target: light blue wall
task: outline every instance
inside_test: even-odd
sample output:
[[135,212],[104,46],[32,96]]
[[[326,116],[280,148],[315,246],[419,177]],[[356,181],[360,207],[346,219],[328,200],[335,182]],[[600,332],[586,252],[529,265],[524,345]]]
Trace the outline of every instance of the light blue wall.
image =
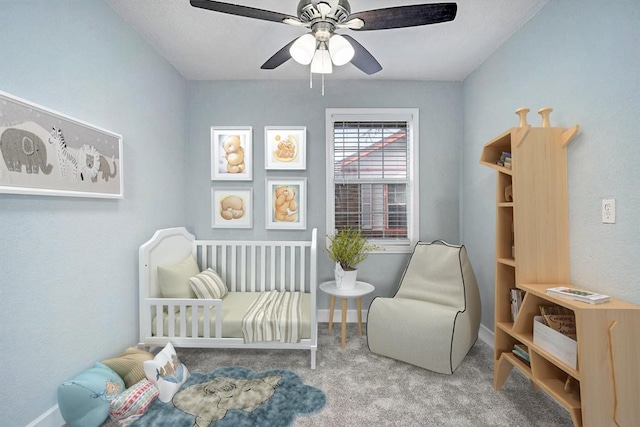
[[[494,172],[478,164],[482,144],[518,122],[514,110],[524,105],[534,110],[547,105],[554,107],[551,123],[561,126],[581,125],[581,132],[569,147],[571,269],[574,283],[639,303],[637,280],[640,266],[639,189],[640,123],[635,116],[640,96],[640,4],[635,0],[617,1],[615,9],[593,0],[554,0],[463,83],[366,81],[346,82],[328,80],[324,98],[317,87],[310,91],[305,81],[187,82],[99,0],[0,0],[0,89],[124,136],[125,199],[109,200],[9,195],[0,195],[0,361],[4,369],[0,386],[0,410],[7,425],[25,425],[55,404],[55,386],[99,360],[137,342],[137,248],[156,228],[185,224],[200,237],[302,238],[315,226],[324,237],[325,108],[348,107],[416,107],[420,109],[421,149],[421,240],[443,239],[466,243],[483,295],[483,325],[493,326]],[[253,125],[254,144],[254,180],[248,183],[211,182],[209,168],[209,130],[211,126]],[[308,231],[266,232],[262,215],[265,177],[307,177],[310,190]],[[263,129],[265,125],[305,125],[308,129],[308,168],[304,172],[264,172]],[[253,187],[256,214],[253,230],[213,230],[210,226],[210,192],[213,185]],[[391,294],[407,256],[385,254],[373,256],[363,264],[362,278],[378,284],[377,294]],[[600,198],[617,198],[618,222],[613,226],[600,224]],[[331,265],[321,253],[320,280],[331,278]],[[329,301],[322,299],[319,306],[326,308]]]
[[[579,123],[581,130],[568,147],[569,219],[571,276],[574,284],[640,304],[638,280],[640,272],[640,124],[637,114],[640,103],[640,3],[636,0],[619,0],[606,4],[597,0],[553,0],[464,82],[463,236],[472,257],[481,288],[483,308],[482,324],[493,327],[494,236],[495,226],[495,172],[478,164],[483,144],[519,122],[514,110],[522,106],[530,108],[529,123],[540,125],[539,107],[554,107],[551,117],[551,125],[569,127]],[[602,198],[616,198],[617,222],[613,225],[601,224],[601,202]]]
[[[462,135],[462,114],[461,83],[377,81],[335,81],[329,76],[325,83],[325,96],[321,95],[319,84],[310,90],[307,81],[249,81],[189,82],[189,129],[188,220],[198,237],[222,237],[268,239],[302,239],[308,236],[312,228],[317,227],[321,245],[324,245],[325,229],[325,108],[378,107],[419,108],[420,119],[420,239],[429,241],[441,238],[454,243],[459,242],[459,171]],[[210,126],[253,126],[254,155],[253,182],[210,181]],[[265,230],[265,179],[274,177],[306,177],[308,181],[308,206],[307,231],[281,231]],[[307,126],[307,171],[264,171],[264,126]],[[211,229],[210,193],[213,186],[218,187],[253,187],[255,213],[253,230]],[[390,295],[394,292],[409,255],[387,254],[370,256],[360,267],[359,278],[376,284],[376,292],[365,301],[365,307],[374,295]],[[320,251],[319,280],[331,280],[332,266],[325,252]],[[321,294],[319,308],[328,308],[328,298]]]
[[93,362],[112,356],[138,341],[137,247],[158,228],[182,224],[185,215],[183,191],[184,187],[187,93],[186,81],[143,41],[101,0],[1,0],[0,5],[0,90],[4,91],[122,135],[124,144],[124,200],[12,195],[0,194],[0,363],[0,411],[5,426],[24,426],[56,404],[56,386],[89,367]]

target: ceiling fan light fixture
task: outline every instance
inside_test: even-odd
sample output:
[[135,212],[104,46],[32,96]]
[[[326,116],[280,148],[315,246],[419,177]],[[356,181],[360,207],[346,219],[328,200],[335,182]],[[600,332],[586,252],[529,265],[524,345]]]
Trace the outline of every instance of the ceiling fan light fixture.
[[323,19],[331,12],[332,8],[327,2],[322,1],[317,3],[316,8],[321,15]]
[[311,62],[311,73],[324,74],[328,74],[332,73],[332,63],[329,51],[326,48],[325,44],[321,43],[319,48],[316,51]]
[[330,39],[328,43],[328,47],[331,59],[336,66],[340,66],[345,64],[351,61],[355,54],[355,51],[353,47],[346,38],[338,34],[334,34]]
[[314,57],[314,53],[316,49],[316,42],[315,38],[311,33],[307,33],[296,40],[290,47],[289,52],[292,58],[297,62],[303,65],[309,65]]

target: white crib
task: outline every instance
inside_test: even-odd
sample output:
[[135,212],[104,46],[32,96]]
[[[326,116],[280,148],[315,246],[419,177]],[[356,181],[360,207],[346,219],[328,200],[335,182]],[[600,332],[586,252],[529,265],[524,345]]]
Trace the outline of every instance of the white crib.
[[[317,230],[313,229],[310,241],[235,241],[198,240],[183,227],[176,227],[156,231],[152,238],[139,248],[140,347],[164,346],[169,340],[175,347],[220,348],[300,349],[311,351],[311,368],[315,370],[317,345],[317,321],[316,308],[317,276]],[[190,255],[195,257],[201,271],[211,267],[218,272],[226,284],[229,295],[247,300],[253,295],[273,290],[303,292],[304,336],[299,342],[246,342],[240,334],[227,331],[238,330],[237,321],[244,313],[230,313],[228,308],[236,305],[225,304],[226,296],[220,299],[162,298],[157,276],[157,266],[174,265]]]

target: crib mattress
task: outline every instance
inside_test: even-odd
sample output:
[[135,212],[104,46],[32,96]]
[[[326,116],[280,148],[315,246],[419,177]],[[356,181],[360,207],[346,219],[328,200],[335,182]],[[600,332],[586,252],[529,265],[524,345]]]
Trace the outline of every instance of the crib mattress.
[[[228,292],[222,299],[222,338],[243,338],[242,324],[242,320],[245,314],[251,305],[258,297],[262,293],[258,292]],[[302,296],[302,338],[306,339],[310,338],[311,310],[311,295],[305,292]],[[186,335],[191,337],[192,321],[193,315],[191,306],[186,311]],[[174,324],[174,337],[180,337],[180,325],[181,321],[179,313],[175,313]],[[163,313],[163,336],[168,336],[169,324],[169,317],[168,313]],[[203,315],[202,310],[199,310],[198,317],[198,336],[203,337]],[[215,329],[215,308],[210,309],[210,331],[213,336]],[[153,335],[157,336],[157,320],[155,315],[152,319],[152,331]]]

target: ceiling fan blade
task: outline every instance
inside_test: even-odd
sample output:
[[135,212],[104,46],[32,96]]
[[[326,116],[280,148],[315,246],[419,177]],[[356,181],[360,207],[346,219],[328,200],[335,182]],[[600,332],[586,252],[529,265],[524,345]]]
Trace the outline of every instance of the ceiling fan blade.
[[291,59],[291,55],[289,51],[290,48],[297,39],[294,39],[278,51],[259,68],[269,70],[274,69],[281,65],[290,59]]
[[370,75],[374,74],[382,70],[382,67],[369,51],[365,48],[358,42],[354,39],[348,35],[341,35],[351,44],[355,51],[354,56],[350,62],[356,67],[367,74]]
[[350,14],[349,19],[359,18],[364,22],[364,26],[358,29],[354,28],[357,31],[401,28],[439,23],[453,20],[457,12],[457,3],[437,3],[433,4],[410,5],[394,7],[366,11]]
[[231,4],[223,2],[208,0],[190,0],[191,5],[194,7],[240,16],[263,20],[284,23],[285,19],[288,20],[299,21],[299,18],[289,15],[280,13],[246,6]]

